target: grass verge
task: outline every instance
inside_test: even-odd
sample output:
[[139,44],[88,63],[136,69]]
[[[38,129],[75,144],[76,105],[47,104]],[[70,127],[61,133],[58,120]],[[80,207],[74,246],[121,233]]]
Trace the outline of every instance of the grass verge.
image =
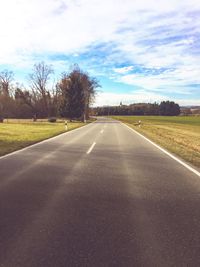
[[[6,122],[0,124],[0,157],[11,152],[18,150],[27,146],[38,142],[52,137],[62,133],[66,132],[65,126],[63,122],[59,123],[37,122],[33,122],[26,120],[20,120],[20,122],[15,120],[9,120]],[[79,122],[68,122],[68,131],[78,128],[86,124],[85,123]]]
[[[165,148],[169,151],[177,155],[187,161],[191,163],[195,166],[200,167],[200,117],[188,116],[171,117],[165,116],[114,116],[113,118],[121,121],[125,123],[142,134],[161,146]],[[141,121],[141,125],[139,127],[138,123],[139,119]]]

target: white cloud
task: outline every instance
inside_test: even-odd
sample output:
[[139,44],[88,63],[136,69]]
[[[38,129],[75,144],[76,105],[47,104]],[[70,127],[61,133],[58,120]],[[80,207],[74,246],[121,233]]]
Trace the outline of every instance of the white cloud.
[[[113,71],[115,80],[125,83],[139,86],[148,90],[157,90],[161,92],[167,90],[174,90],[180,93],[190,93],[189,84],[200,83],[200,57],[198,39],[200,32],[200,0],[133,0],[48,0],[7,0],[1,2],[0,29],[0,65],[7,64],[23,69],[29,69],[40,54],[39,60],[44,60],[51,62],[45,55],[60,53],[80,57],[81,53],[97,44],[105,44],[107,54],[102,56],[101,62],[96,63],[104,76]],[[148,73],[133,74],[136,65],[151,69],[168,68],[170,71],[156,75]],[[60,71],[69,63],[58,60],[53,63]],[[120,64],[125,62],[125,67],[117,68]],[[87,62],[89,67],[93,63],[93,59]],[[111,44],[111,48],[107,48],[107,44]]]
[[175,69],[167,70],[159,74],[149,73],[151,74],[142,73],[128,74],[117,77],[114,78],[120,82],[125,83],[131,85],[137,86],[143,88],[147,90],[162,91],[160,92],[165,91],[173,93],[189,94],[190,93],[191,85],[198,84],[196,85],[200,84],[200,82],[199,69],[188,66],[182,66],[181,68]]
[[133,70],[135,68],[132,66],[127,66],[125,67],[120,68],[116,68],[112,69],[115,70],[113,71],[120,74],[124,74]]
[[[150,34],[149,29],[161,24],[169,23],[173,24],[176,31],[178,19],[179,21],[179,27],[184,20],[184,16],[178,16],[176,21],[171,21],[167,18],[159,23],[158,20],[153,21],[152,16],[165,14],[167,12],[171,12],[177,9],[181,9],[184,15],[185,6],[192,6],[192,2],[196,4],[192,8],[194,11],[200,4],[196,1],[192,0],[190,5],[188,1],[159,1],[151,0],[147,1],[143,0],[137,1],[123,0],[81,0],[77,1],[51,0],[34,0],[30,1],[22,0],[9,0],[1,2],[1,6],[0,27],[0,36],[3,41],[0,45],[0,55],[5,54],[8,56],[10,52],[31,52],[41,52],[45,51],[54,52],[66,52],[66,53],[83,49],[96,42],[107,42],[111,40],[119,42],[116,32],[122,26],[131,28],[135,31],[132,35],[134,42],[130,43],[130,36],[120,36],[122,43],[127,43],[133,53],[135,52],[134,48],[134,44],[142,36],[146,38]],[[151,18],[151,23],[148,22]]]
[[131,93],[124,94],[112,93],[106,92],[102,92],[97,95],[96,100],[94,106],[113,105],[119,105],[121,101],[123,104],[140,103],[146,102],[147,103],[153,103],[156,101],[158,102],[163,101],[169,99],[159,94],[151,93],[153,92],[148,92],[141,90],[140,91],[136,91]]
[[139,90],[141,91],[138,91],[126,94],[122,94],[105,92],[99,93],[94,104],[94,106],[110,106],[114,105],[118,106],[121,102],[126,105],[134,103],[155,103],[155,102],[159,103],[162,101],[170,100],[175,102],[182,106],[191,105],[195,105],[200,106],[200,99],[188,99],[172,98],[164,96],[160,94]]

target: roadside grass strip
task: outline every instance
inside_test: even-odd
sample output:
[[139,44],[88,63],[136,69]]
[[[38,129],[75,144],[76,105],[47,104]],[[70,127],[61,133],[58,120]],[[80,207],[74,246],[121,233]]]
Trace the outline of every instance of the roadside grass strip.
[[158,145],[147,138],[141,134],[139,133],[135,130],[127,125],[123,123],[123,125],[127,127],[132,131],[136,133],[136,134],[140,136],[153,145],[163,152],[176,161],[182,165],[195,174],[200,177],[200,172],[195,169],[186,163],[184,162],[180,159],[170,153]]
[[64,124],[62,123],[35,122],[22,122],[18,123],[14,122],[4,123],[0,124],[0,156],[3,156],[7,154],[18,150],[34,144],[42,141],[70,131],[85,125],[85,123],[79,122],[72,122],[68,123],[67,132]]
[[[200,117],[181,116],[177,117],[151,116],[114,116],[113,118],[125,123],[130,127],[143,135],[162,147],[195,166],[200,168]],[[138,121],[142,121],[139,126]]]

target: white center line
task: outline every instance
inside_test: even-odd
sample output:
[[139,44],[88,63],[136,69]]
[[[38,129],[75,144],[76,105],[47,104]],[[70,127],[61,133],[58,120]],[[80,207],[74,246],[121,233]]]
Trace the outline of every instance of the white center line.
[[100,133],[103,134],[104,130],[102,129]]
[[96,142],[94,142],[91,146],[87,152],[87,154],[90,154],[96,144]]

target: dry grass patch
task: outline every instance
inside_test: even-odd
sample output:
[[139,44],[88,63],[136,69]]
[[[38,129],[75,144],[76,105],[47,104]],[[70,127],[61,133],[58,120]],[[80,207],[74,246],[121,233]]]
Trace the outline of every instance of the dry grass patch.
[[[119,116],[113,118],[123,121],[136,130],[149,138],[158,144],[177,155],[196,166],[200,168],[200,117],[173,117],[151,116],[129,116]],[[142,122],[141,127],[137,126],[136,124],[140,119]]]

